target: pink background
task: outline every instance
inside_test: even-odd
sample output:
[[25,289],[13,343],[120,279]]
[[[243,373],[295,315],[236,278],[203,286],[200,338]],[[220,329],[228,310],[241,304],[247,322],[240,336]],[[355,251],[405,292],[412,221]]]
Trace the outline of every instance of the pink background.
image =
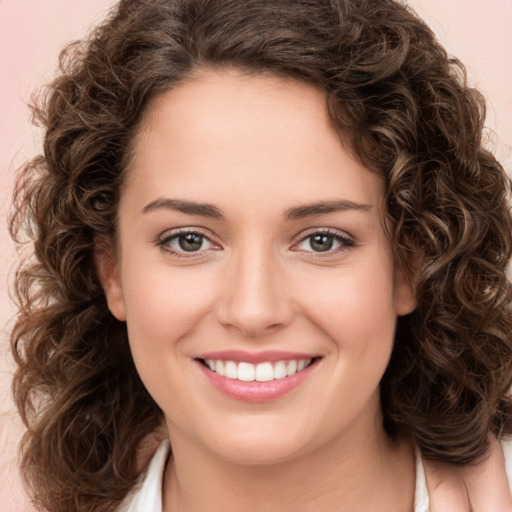
[[[10,377],[12,370],[8,346],[8,333],[14,311],[9,301],[7,287],[16,259],[15,252],[6,230],[6,218],[10,197],[14,171],[23,161],[35,155],[40,148],[40,135],[29,123],[30,114],[26,106],[32,91],[52,78],[60,49],[68,42],[84,35],[90,27],[100,20],[114,2],[110,0],[0,0],[0,252],[2,256],[0,260],[0,396],[7,397],[0,401],[0,512],[32,511],[20,485],[16,467],[16,447],[22,428],[16,418],[10,398]],[[467,65],[472,83],[481,89],[488,99],[487,125],[497,134],[491,138],[491,144],[508,171],[512,172],[512,50],[512,0],[410,0],[410,4],[426,19],[452,54],[458,57]]]

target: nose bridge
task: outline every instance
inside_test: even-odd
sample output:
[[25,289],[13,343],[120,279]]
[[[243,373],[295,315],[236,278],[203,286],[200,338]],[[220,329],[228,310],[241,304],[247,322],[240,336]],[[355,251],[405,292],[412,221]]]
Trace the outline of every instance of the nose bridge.
[[220,319],[223,324],[236,329],[248,337],[255,337],[274,330],[288,323],[292,315],[291,298],[287,297],[283,285],[283,274],[275,250],[268,244],[257,244],[248,242],[244,244],[233,252],[224,295],[220,310]]

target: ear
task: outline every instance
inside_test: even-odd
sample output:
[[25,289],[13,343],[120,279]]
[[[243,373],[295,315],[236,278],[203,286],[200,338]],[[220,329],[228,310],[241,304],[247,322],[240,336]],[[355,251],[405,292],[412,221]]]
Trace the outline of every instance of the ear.
[[106,297],[108,307],[111,313],[120,321],[126,321],[126,316],[124,298],[122,290],[118,261],[114,244],[110,241],[98,238],[95,242],[95,249],[94,254],[97,273]]
[[403,316],[413,312],[417,308],[416,289],[416,281],[417,271],[419,267],[419,258],[417,254],[410,252],[402,253],[395,272],[395,311],[398,316]]

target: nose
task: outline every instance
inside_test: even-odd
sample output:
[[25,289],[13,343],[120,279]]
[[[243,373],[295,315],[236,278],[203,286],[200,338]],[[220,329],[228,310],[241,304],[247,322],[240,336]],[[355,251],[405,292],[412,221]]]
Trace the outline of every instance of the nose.
[[254,248],[234,257],[226,277],[218,307],[218,320],[225,327],[237,331],[246,337],[254,339],[267,335],[289,324],[293,316],[293,301],[286,289],[283,269],[272,255],[262,250],[255,252]]

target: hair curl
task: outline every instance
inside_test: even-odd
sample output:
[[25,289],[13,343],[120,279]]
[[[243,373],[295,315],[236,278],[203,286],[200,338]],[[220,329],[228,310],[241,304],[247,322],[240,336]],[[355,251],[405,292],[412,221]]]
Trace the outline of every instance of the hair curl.
[[19,315],[10,340],[18,366],[13,385],[15,400],[27,428],[23,444],[23,472],[37,504],[53,511],[112,510],[132,487],[139,472],[136,461],[140,441],[159,424],[163,415],[139,379],[129,351],[126,328],[109,313],[93,262],[96,241],[115,238],[118,199],[134,136],[149,102],[202,68],[236,67],[256,73],[265,72],[310,83],[325,91],[333,125],[350,138],[351,147],[364,165],[385,177],[387,185],[387,212],[397,260],[404,268],[413,260],[418,306],[415,312],[399,319],[394,352],[380,387],[385,427],[391,436],[411,435],[426,457],[466,464],[485,453],[489,432],[499,436],[511,432],[512,327],[511,288],[504,271],[511,254],[512,223],[507,201],[509,182],[502,168],[482,144],[484,102],[480,94],[467,86],[463,65],[449,58],[428,27],[402,3],[384,0],[123,0],[88,40],[70,45],[61,56],[59,74],[33,111],[45,130],[44,153],[20,169],[10,229],[14,240],[33,242],[33,257],[23,261],[15,278]]

